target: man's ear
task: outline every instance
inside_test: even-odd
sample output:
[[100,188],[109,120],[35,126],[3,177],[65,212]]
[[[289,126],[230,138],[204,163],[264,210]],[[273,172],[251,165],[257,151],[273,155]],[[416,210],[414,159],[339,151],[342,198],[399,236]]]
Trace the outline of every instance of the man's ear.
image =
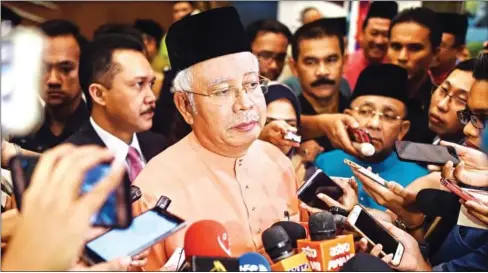
[[173,97],[175,105],[187,124],[192,125],[194,121],[193,116],[193,110],[187,95],[183,92],[176,92]]
[[107,98],[106,97],[107,89],[103,86],[102,85],[97,83],[92,83],[88,88],[89,93],[91,97],[93,104],[97,104],[105,107]]
[[288,57],[289,66],[292,73],[295,77],[298,77],[297,72],[297,62],[292,58],[294,57]]
[[466,50],[465,44],[460,45],[457,49],[457,53],[456,55],[457,59],[459,59],[463,60],[467,57],[463,54],[465,53],[465,48]]
[[410,126],[410,121],[406,120],[403,120],[401,124],[400,132],[397,138],[397,140],[401,141],[406,135],[408,133]]

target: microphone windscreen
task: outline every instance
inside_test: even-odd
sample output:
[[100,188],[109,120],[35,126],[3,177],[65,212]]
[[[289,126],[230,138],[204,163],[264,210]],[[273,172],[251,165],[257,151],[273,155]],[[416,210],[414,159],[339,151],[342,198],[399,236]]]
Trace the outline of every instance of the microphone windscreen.
[[130,191],[131,201],[134,202],[138,200],[142,197],[142,192],[139,187],[135,186],[136,185],[131,185],[130,187]]
[[283,227],[279,226],[273,226],[265,230],[262,234],[262,240],[263,246],[266,252],[269,256],[274,262],[282,257],[287,253],[293,252],[293,249],[290,238]]
[[301,225],[297,223],[289,221],[281,221],[274,224],[272,225],[275,226],[282,226],[290,238],[292,246],[295,250],[297,247],[297,240],[304,239],[306,239],[307,236],[305,228]]
[[446,191],[434,189],[423,189],[417,194],[416,199],[416,204],[419,210],[426,215],[436,217],[457,218],[459,214],[460,208],[459,197],[452,193]]
[[394,270],[387,264],[380,259],[369,254],[363,253],[356,253],[354,257],[353,257],[344,264],[340,271],[341,272],[393,272]]
[[322,211],[311,215],[309,219],[309,229],[310,237],[312,241],[320,241],[324,240],[333,239],[336,235],[336,225],[334,220],[334,216],[328,211]]
[[228,233],[223,225],[213,220],[201,220],[192,224],[186,231],[184,239],[184,248],[187,261],[191,261],[192,256],[215,257],[231,257],[230,244]]
[[265,257],[257,253],[251,252],[247,253],[246,253],[239,257],[238,262],[239,260],[239,266],[240,272],[267,272],[271,271],[271,268],[269,263]]

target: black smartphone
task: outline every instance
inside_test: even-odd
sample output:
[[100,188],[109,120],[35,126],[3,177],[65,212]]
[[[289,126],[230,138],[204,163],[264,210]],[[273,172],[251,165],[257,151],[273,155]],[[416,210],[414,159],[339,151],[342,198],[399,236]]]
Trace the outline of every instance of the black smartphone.
[[395,150],[400,160],[409,162],[429,164],[442,166],[451,160],[456,166],[460,161],[456,152],[454,148],[445,146],[429,144],[411,142],[407,141],[395,141]]
[[126,229],[113,229],[88,242],[85,247],[83,257],[87,263],[94,264],[108,261],[125,256],[132,256],[137,254],[171,235],[187,225],[184,220],[158,207],[154,208],[145,212],[134,218],[131,225]]
[[347,219],[347,223],[356,231],[368,240],[369,243],[373,245],[380,244],[384,247],[381,253],[383,255],[393,254],[394,255],[391,262],[394,265],[399,265],[403,255],[405,249],[402,243],[401,243],[368,213],[366,211],[362,206],[356,204],[351,211]]
[[[125,228],[129,226],[132,220],[132,205],[130,189],[130,185],[127,179],[124,179],[120,186],[113,192],[109,195],[105,203],[97,213],[91,218],[91,225],[112,228]],[[33,156],[17,155],[10,162],[10,168],[12,172],[12,177],[14,194],[17,207],[21,210],[22,196],[25,191],[28,187],[35,168],[39,159],[39,156]],[[80,195],[88,192],[104,177],[110,172],[110,164],[100,164],[87,172],[80,190]]]
[[329,208],[324,202],[317,197],[317,194],[321,193],[325,194],[329,196],[335,200],[338,200],[343,194],[342,189],[327,175],[320,169],[317,169],[309,179],[299,188],[297,193],[300,200],[310,206],[321,209],[328,210]]

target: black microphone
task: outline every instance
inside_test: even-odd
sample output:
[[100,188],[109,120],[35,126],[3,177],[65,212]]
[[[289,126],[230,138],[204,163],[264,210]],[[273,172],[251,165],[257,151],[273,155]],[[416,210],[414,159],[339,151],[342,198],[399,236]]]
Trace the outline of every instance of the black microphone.
[[297,248],[297,240],[304,239],[306,238],[306,232],[305,228],[301,225],[297,223],[289,221],[279,221],[281,222],[277,222],[271,226],[281,226],[286,232],[290,238],[292,247],[295,249]]
[[387,264],[380,259],[369,254],[361,253],[356,253],[354,257],[347,261],[340,270],[340,272],[394,272],[394,270]]
[[156,203],[156,207],[158,207],[165,212],[171,203],[172,202],[171,199],[163,195],[158,199],[158,202]]
[[130,194],[132,202],[133,203],[138,200],[142,197],[142,192],[140,188],[134,185],[131,185],[130,188]]
[[460,209],[459,197],[452,193],[446,191],[434,189],[423,189],[417,194],[415,203],[421,212],[428,216],[436,217],[455,218],[457,219]]

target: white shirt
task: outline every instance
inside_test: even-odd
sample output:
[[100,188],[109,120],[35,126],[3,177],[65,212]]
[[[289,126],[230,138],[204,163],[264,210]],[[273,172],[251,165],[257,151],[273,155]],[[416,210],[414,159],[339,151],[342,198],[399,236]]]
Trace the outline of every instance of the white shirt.
[[[94,129],[98,135],[102,140],[109,150],[113,151],[115,154],[115,161],[123,162],[128,172],[129,170],[129,166],[127,160],[126,160],[129,148],[127,144],[118,138],[106,131],[96,124],[92,117],[90,117],[90,122]],[[146,161],[142,153],[136,134],[134,133],[130,146],[135,148],[139,152],[141,159],[142,167],[144,168],[146,164]]]

